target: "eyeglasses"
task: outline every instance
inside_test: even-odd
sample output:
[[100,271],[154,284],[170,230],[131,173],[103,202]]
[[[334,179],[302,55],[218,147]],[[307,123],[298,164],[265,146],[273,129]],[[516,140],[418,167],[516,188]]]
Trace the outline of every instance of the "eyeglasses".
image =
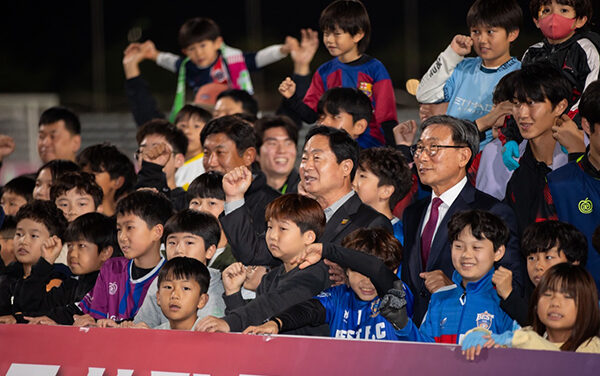
[[453,148],[455,149],[469,147],[466,145],[439,145],[435,144],[431,145],[416,144],[411,146],[410,149],[413,158],[417,158],[421,155],[424,150],[430,158],[431,157],[435,156],[441,149],[446,148]]

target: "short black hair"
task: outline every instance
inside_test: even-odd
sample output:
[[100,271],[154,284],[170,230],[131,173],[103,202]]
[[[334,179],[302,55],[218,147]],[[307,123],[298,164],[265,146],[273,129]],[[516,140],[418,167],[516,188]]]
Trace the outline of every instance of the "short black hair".
[[39,126],[51,124],[60,121],[64,121],[65,127],[66,130],[73,135],[79,135],[81,132],[81,125],[79,119],[75,113],[68,109],[64,107],[56,106],[57,107],[52,107],[46,110],[41,114],[40,119],[38,124]]
[[78,172],[81,170],[79,165],[72,161],[66,160],[57,159],[48,162],[43,165],[37,170],[36,175],[36,180],[42,170],[47,169],[50,171],[53,181],[53,182],[57,179],[63,174],[69,172]]
[[135,168],[131,160],[115,146],[107,143],[88,146],[80,152],[77,157],[77,163],[84,169],[89,168],[92,172],[97,173],[107,172],[112,180],[123,177],[123,184],[115,193],[115,200],[128,193],[133,191],[137,180],[137,176],[135,172]]
[[53,183],[50,189],[50,197],[51,201],[56,201],[57,198],[68,191],[75,188],[78,192],[83,192],[90,195],[93,199],[95,208],[102,204],[103,198],[103,192],[101,187],[96,183],[94,175],[83,172],[69,172],[64,174],[63,174],[57,179]]
[[502,219],[495,215],[487,211],[481,210],[469,210],[458,212],[453,215],[448,223],[448,238],[450,242],[457,240],[459,235],[466,226],[470,226],[471,233],[476,239],[481,240],[486,239],[491,241],[495,250],[498,250],[501,246],[505,245],[509,238],[510,233],[508,228]]
[[8,216],[5,216],[3,221],[1,225],[0,226],[0,233],[4,237],[8,237],[13,238],[14,236],[15,231],[17,222],[16,221],[14,216],[6,215]]
[[240,156],[249,148],[252,147],[256,149],[257,143],[257,138],[256,133],[252,126],[243,120],[234,115],[229,115],[210,120],[205,126],[201,132],[200,136],[202,145],[204,144],[208,136],[214,134],[223,133],[235,143],[237,151]]
[[17,224],[24,219],[28,219],[43,224],[48,231],[50,236],[54,236],[55,235],[62,239],[67,225],[67,221],[62,212],[52,201],[38,200],[34,200],[20,208],[15,217]]
[[466,21],[469,28],[478,26],[499,27],[503,28],[509,33],[519,29],[523,19],[523,13],[521,8],[515,0],[476,0],[470,8],[467,14]]
[[429,118],[423,122],[422,127],[423,131],[427,127],[434,124],[444,125],[450,128],[452,133],[452,139],[455,145],[463,145],[469,148],[471,152],[471,156],[465,168],[468,170],[479,151],[479,133],[474,124],[453,117],[448,115],[436,115]]
[[163,119],[153,119],[141,126],[137,131],[136,138],[138,145],[149,135],[159,135],[164,137],[175,153],[180,153],[184,155],[186,154],[188,146],[188,140],[184,133],[169,122]]
[[361,91],[355,88],[341,87],[340,87],[327,90],[320,99],[317,105],[317,112],[320,116],[324,114],[324,110],[333,115],[338,115],[342,111],[349,113],[352,117],[354,123],[364,118],[368,123],[372,120],[373,110],[371,100]]
[[529,100],[536,102],[544,102],[547,98],[551,103],[553,108],[564,99],[570,100],[572,92],[571,86],[568,80],[559,69],[548,63],[535,63],[523,66],[520,70],[514,71],[508,74],[515,76],[510,78],[514,85],[514,93],[513,100],[520,102],[526,102]]
[[124,197],[117,202],[116,211],[117,216],[131,214],[141,218],[146,224],[149,229],[159,224],[164,225],[166,221],[170,218],[173,213],[173,206],[170,200],[164,194],[148,190],[138,190]]
[[514,81],[517,76],[508,74],[502,77],[494,89],[492,100],[493,104],[498,104],[505,101],[512,101],[514,97],[514,89],[515,85]]
[[289,193],[278,197],[268,204],[265,211],[265,221],[267,222],[272,219],[281,220],[287,220],[297,225],[302,233],[309,231],[313,231],[317,239],[323,234],[326,223],[325,215],[322,208],[317,201],[309,197],[294,193]]
[[76,242],[82,240],[95,244],[98,248],[98,253],[109,246],[113,247],[113,257],[119,249],[118,245],[116,229],[116,222],[114,217],[108,217],[100,213],[93,212],[84,214],[78,217],[69,224],[64,235],[64,242]]
[[358,43],[358,50],[361,54],[365,52],[370,42],[371,26],[369,16],[363,4],[357,0],[337,0],[325,8],[320,15],[319,25],[322,32],[330,32],[338,28],[348,33],[353,36],[363,31],[364,37]]
[[[573,7],[575,11],[576,18],[580,18],[587,17],[589,23],[592,17],[593,13],[593,7],[590,0],[556,0],[556,3],[563,5],[567,5]],[[531,0],[529,6],[530,11],[533,18],[537,20],[539,12],[542,6],[549,4],[553,1],[551,0]]]
[[569,223],[551,220],[533,223],[526,227],[521,238],[521,251],[526,258],[532,254],[540,252],[546,252],[556,246],[559,252],[563,252],[570,264],[579,260],[580,265],[586,266],[588,252],[588,243],[585,235],[574,226]]
[[293,120],[288,117],[284,115],[278,116],[266,116],[256,121],[254,128],[256,132],[257,136],[257,152],[262,145],[264,141],[264,135],[267,130],[272,128],[276,128],[280,127],[284,129],[290,139],[297,145],[298,141],[298,136],[299,132],[297,127]]
[[595,125],[600,123],[600,80],[596,80],[588,85],[588,86],[584,91],[580,99],[579,106],[579,112],[581,116],[587,120],[590,126],[590,132],[593,133],[595,132]]
[[163,237],[165,239],[170,235],[174,233],[180,233],[185,232],[193,234],[202,238],[204,241],[205,249],[213,245],[217,246],[220,239],[221,229],[218,220],[211,214],[197,211],[190,209],[184,209],[171,217],[167,221],[164,228]]
[[207,293],[210,283],[210,274],[206,266],[201,262],[193,258],[185,257],[174,257],[163,265],[158,275],[157,283],[159,287],[166,278],[170,277],[176,279],[186,279],[196,281],[200,287],[200,293],[203,294]]
[[227,97],[238,103],[242,103],[242,110],[247,113],[257,117],[258,111],[258,103],[256,99],[252,95],[246,91],[241,89],[227,89],[218,94],[216,100]]
[[212,114],[205,109],[199,106],[192,104],[187,104],[181,108],[181,109],[177,114],[175,118],[174,124],[176,125],[180,122],[188,120],[192,117],[196,117],[200,119],[205,123],[212,119]]
[[6,183],[2,189],[2,193],[6,192],[10,192],[22,197],[28,202],[32,201],[33,199],[32,193],[35,186],[35,180],[30,177],[31,176],[23,175],[16,177]]
[[178,37],[178,42],[181,48],[185,49],[192,44],[208,40],[210,41],[214,41],[222,35],[219,26],[212,19],[201,17],[197,17],[188,20],[180,27]]
[[412,186],[412,173],[405,159],[400,151],[389,147],[375,147],[361,150],[359,154],[359,168],[372,172],[379,179],[378,186],[389,185],[394,187],[394,191],[389,200],[389,206],[392,211],[397,203],[404,198]]
[[358,166],[358,161],[359,149],[358,144],[345,130],[341,130],[325,126],[313,126],[308,132],[305,138],[305,145],[313,136],[322,135],[329,139],[329,145],[336,158],[338,164],[345,160],[350,159],[353,163],[353,167],[351,172],[350,179],[353,180]]
[[223,174],[217,171],[209,171],[200,175],[193,180],[189,186],[186,195],[188,203],[195,198],[213,198],[225,201],[225,194],[222,186]]

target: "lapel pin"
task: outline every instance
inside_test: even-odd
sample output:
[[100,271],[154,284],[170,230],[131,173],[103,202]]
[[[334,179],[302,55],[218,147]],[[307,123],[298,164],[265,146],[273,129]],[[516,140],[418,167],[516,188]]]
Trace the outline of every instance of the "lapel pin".
[[348,223],[349,221],[349,219],[343,219],[341,222],[342,225],[344,225]]

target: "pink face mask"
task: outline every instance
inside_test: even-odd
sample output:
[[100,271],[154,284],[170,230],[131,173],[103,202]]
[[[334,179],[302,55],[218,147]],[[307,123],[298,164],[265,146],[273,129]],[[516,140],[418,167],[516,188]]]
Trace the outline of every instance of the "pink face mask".
[[567,37],[574,29],[575,19],[569,18],[556,14],[552,14],[543,18],[538,21],[539,27],[544,35],[548,38],[552,40],[558,40]]

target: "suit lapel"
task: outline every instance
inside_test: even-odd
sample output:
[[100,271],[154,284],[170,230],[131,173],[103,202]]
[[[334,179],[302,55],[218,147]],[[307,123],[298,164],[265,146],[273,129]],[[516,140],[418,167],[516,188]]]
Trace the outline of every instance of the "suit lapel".
[[[412,219],[410,214],[406,216],[406,221],[404,225],[407,226],[406,230],[406,234],[412,237],[413,241],[413,245],[408,251],[408,257],[407,261],[409,265],[410,270],[417,271],[422,271],[421,244],[421,235],[420,231],[423,226],[423,222],[430,199],[425,199],[414,204]],[[419,272],[415,273],[409,273],[414,286],[419,286],[422,280],[419,276]],[[413,226],[417,223],[417,227]],[[417,214],[418,216],[418,222],[417,221]]]
[[347,200],[333,215],[327,223],[325,229],[322,239],[323,242],[334,242],[340,233],[352,223],[352,215],[356,213],[361,203],[361,202],[357,194],[355,194]]

